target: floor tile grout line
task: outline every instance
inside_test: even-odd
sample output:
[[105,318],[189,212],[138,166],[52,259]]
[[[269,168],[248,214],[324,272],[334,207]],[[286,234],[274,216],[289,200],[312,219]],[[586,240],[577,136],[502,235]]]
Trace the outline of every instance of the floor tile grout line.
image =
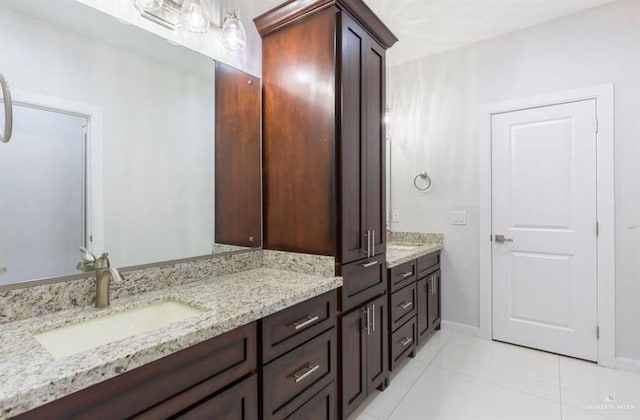
[[545,397],[526,391],[502,384],[489,380],[457,371],[453,369],[446,367],[438,365],[434,365],[434,367],[449,371],[466,377],[497,386],[524,394],[542,399],[549,402],[555,403],[559,405],[562,404],[558,401]]
[[562,383],[561,372],[560,361],[560,357],[557,357],[558,371],[558,387],[560,402],[560,420],[563,420],[562,399]]

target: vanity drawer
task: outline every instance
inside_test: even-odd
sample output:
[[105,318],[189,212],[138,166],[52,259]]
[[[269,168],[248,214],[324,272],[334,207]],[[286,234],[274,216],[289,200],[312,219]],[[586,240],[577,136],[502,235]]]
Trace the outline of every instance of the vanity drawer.
[[391,331],[395,330],[416,314],[417,302],[417,288],[416,283],[414,283],[398,291],[391,295],[391,307],[390,311],[391,321]]
[[337,291],[334,290],[279,312],[263,319],[260,325],[261,349],[261,360],[263,365],[328,329],[335,326],[337,309]]
[[[211,395],[234,381],[255,370],[257,366],[257,324],[252,323],[140,367],[57,400],[17,417],[23,419],[61,418],[67,419],[106,418],[128,418],[136,415],[205,381],[207,382],[207,393]],[[194,404],[201,396],[191,396]]]
[[408,321],[395,332],[392,334],[391,345],[391,361],[390,366],[392,370],[403,360],[411,354],[416,348],[416,318],[414,317]]
[[306,401],[315,395],[335,379],[336,375],[336,329],[332,328],[319,336],[294,350],[276,359],[264,367],[262,378],[263,415],[263,419],[284,419],[299,407],[288,403],[293,400]]
[[415,260],[411,261],[390,269],[389,271],[390,285],[390,294],[417,280],[417,265]]
[[440,252],[438,251],[421,257],[417,259],[418,273],[418,278],[421,278],[426,275],[433,271],[434,271],[434,267],[438,266],[440,262]]
[[287,420],[334,420],[336,417],[336,387],[335,382],[333,382],[306,402],[292,414],[285,419]]
[[384,254],[362,261],[342,266],[341,268],[343,279],[343,284],[339,298],[339,310],[346,312],[364,303],[385,293],[387,289],[386,284],[386,264],[385,255]]

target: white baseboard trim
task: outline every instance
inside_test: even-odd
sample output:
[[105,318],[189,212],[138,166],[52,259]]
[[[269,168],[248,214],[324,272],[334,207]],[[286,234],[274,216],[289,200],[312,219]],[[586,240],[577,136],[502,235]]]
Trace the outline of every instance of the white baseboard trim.
[[627,358],[616,357],[616,368],[619,370],[627,371],[640,374],[640,360]]
[[455,322],[443,320],[441,323],[441,329],[445,330],[466,335],[475,336],[481,337],[481,333],[479,327],[469,325]]

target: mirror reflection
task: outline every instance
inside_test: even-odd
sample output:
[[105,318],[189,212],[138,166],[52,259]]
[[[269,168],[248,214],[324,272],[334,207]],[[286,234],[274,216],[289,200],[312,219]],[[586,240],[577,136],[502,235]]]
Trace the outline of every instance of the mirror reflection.
[[[97,255],[108,251],[112,266],[126,267],[242,249],[233,243],[216,243],[215,226],[215,64],[211,59],[170,43],[159,37],[88,8],[77,2],[61,2],[67,9],[44,20],[29,8],[28,2],[8,1],[0,14],[0,43],[3,47],[3,58],[0,70],[10,82],[13,99],[13,136],[10,143],[0,145],[0,268],[0,285],[79,273],[75,267],[81,259],[80,246]],[[245,246],[261,246],[256,239]],[[26,68],[18,63],[38,63]],[[72,19],[77,12],[83,19]],[[83,20],[83,25],[69,24]]]

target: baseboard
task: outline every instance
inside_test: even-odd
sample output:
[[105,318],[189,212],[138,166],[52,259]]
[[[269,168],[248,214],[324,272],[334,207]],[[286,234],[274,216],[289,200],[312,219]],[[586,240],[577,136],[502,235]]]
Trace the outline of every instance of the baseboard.
[[616,368],[619,370],[627,371],[640,374],[640,360],[635,359],[616,357]]
[[465,324],[443,320],[441,323],[441,329],[445,330],[466,335],[475,336],[481,337],[480,327],[472,326]]

